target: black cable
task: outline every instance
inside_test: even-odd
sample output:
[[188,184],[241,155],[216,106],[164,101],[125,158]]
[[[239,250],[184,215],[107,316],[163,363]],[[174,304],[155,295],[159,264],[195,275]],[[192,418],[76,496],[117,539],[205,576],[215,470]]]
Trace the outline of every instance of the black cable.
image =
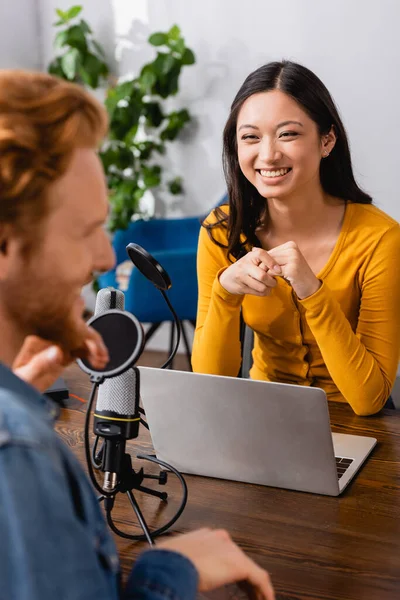
[[[109,500],[105,504],[107,522],[112,530],[121,537],[128,539],[140,541],[145,541],[149,538],[144,534],[138,535],[132,535],[126,534],[118,529],[115,525],[112,519],[111,512],[115,497],[120,490],[120,484],[111,492],[105,491],[98,483],[95,476],[92,463],[92,458],[89,440],[89,428],[91,411],[99,383],[95,382],[92,388],[86,412],[84,431],[84,440],[85,454],[89,475],[92,483],[95,488],[101,495],[98,501]],[[152,538],[159,536],[170,528],[177,520],[181,515],[186,505],[188,497],[187,485],[181,473],[172,466],[158,459],[153,455],[137,455],[137,458],[149,461],[160,465],[170,472],[174,473],[180,481],[183,491],[183,497],[179,508],[175,515],[162,527],[151,533]]]
[[164,290],[160,289],[161,294],[163,295],[164,299],[168,306],[174,318],[176,331],[176,342],[173,351],[164,364],[159,368],[163,369],[167,368],[173,360],[177,352],[180,343],[181,331],[181,326],[179,318],[176,313],[171,303],[170,302],[168,297]]
[[92,463],[92,458],[90,449],[89,436],[89,428],[91,411],[94,400],[99,383],[95,381],[92,388],[89,401],[87,407],[85,420],[84,433],[84,441],[85,453],[86,461],[90,478],[92,483],[95,488],[101,495],[107,497],[113,497],[118,490],[118,488],[114,488],[113,492],[108,492],[103,489],[98,483],[95,476]]
[[97,447],[100,435],[99,437],[97,434],[92,450],[92,458],[91,456],[92,463],[95,469],[100,469],[102,464],[101,459],[102,454],[104,446],[104,440],[102,446],[97,455],[96,456]]
[[[153,538],[157,537],[169,529],[178,519],[181,515],[186,505],[188,497],[187,485],[182,475],[175,468],[151,455],[137,455],[137,458],[149,461],[160,465],[170,472],[174,473],[178,477],[183,489],[183,496],[182,501],[178,510],[172,519],[168,523],[151,533],[151,537]],[[146,541],[147,539],[146,534],[131,535],[123,532],[117,528],[112,519],[110,508],[106,509],[106,514],[107,522],[114,533],[126,539],[129,539],[137,541]]]

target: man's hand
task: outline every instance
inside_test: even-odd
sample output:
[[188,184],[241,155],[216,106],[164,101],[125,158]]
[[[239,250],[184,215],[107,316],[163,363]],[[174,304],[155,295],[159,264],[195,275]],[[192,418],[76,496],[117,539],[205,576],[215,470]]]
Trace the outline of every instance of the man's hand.
[[[320,280],[315,275],[295,242],[290,241],[267,251],[269,258],[276,262],[281,268],[281,274],[291,285],[299,299],[303,299],[315,293],[321,285]],[[270,269],[269,261],[265,260],[263,256],[260,257],[266,269]],[[258,249],[253,249],[256,254]]]
[[281,269],[276,260],[270,256],[268,252],[260,248],[253,248],[253,251],[248,253],[221,273],[219,280],[223,288],[233,294],[248,294],[258,296],[268,296],[276,285],[275,275],[282,275]]
[[228,533],[223,530],[201,529],[193,532],[175,537],[158,544],[157,547],[178,552],[187,557],[194,565],[198,572],[199,578],[199,592],[210,591],[222,586],[237,582],[246,582],[255,593],[256,597],[265,600],[274,600],[275,596],[268,573],[248,557],[233,541]]
[[36,336],[28,336],[25,340],[23,345],[12,366],[14,373],[19,377],[29,383],[41,392],[43,392],[53,384],[61,374],[66,366],[79,356],[88,358],[94,368],[101,369],[106,365],[109,359],[107,350],[100,335],[93,329],[88,327],[88,336],[85,342],[85,346],[81,350],[71,354],[64,351],[58,346],[48,341]]

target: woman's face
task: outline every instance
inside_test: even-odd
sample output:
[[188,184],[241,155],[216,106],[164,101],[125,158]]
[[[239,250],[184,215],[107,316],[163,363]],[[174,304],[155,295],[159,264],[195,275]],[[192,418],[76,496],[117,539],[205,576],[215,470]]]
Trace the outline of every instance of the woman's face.
[[280,90],[273,90],[252,95],[245,101],[239,112],[237,123],[237,141],[239,165],[244,175],[256,188],[262,197],[283,199],[294,193],[310,192],[314,185],[320,186],[319,170],[320,162],[333,148],[335,141],[333,130],[321,138],[316,124],[295,100]]

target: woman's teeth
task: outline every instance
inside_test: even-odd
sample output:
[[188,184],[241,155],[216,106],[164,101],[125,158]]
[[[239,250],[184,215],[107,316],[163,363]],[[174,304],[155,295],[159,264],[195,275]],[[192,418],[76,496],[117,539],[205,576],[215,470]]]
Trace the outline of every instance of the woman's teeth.
[[269,177],[271,178],[285,175],[286,174],[290,171],[290,168],[283,168],[276,170],[272,171],[268,170],[260,170],[260,172],[261,176],[265,177]]

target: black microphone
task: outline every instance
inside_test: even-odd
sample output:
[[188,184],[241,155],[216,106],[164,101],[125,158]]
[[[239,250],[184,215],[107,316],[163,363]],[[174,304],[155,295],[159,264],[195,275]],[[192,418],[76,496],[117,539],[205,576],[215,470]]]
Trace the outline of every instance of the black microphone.
[[[123,455],[125,451],[125,441],[138,437],[139,419],[139,396],[140,390],[139,373],[137,369],[131,368],[115,377],[105,379],[99,387],[94,416],[94,433],[105,440],[102,448],[94,460],[95,466],[105,473],[104,478],[104,489],[111,492],[117,485]],[[96,296],[95,317],[113,309],[124,310],[125,302],[125,297],[122,291],[109,287],[100,290]],[[115,329],[114,334],[116,340],[118,340],[118,333]],[[133,339],[137,334],[133,330]]]

